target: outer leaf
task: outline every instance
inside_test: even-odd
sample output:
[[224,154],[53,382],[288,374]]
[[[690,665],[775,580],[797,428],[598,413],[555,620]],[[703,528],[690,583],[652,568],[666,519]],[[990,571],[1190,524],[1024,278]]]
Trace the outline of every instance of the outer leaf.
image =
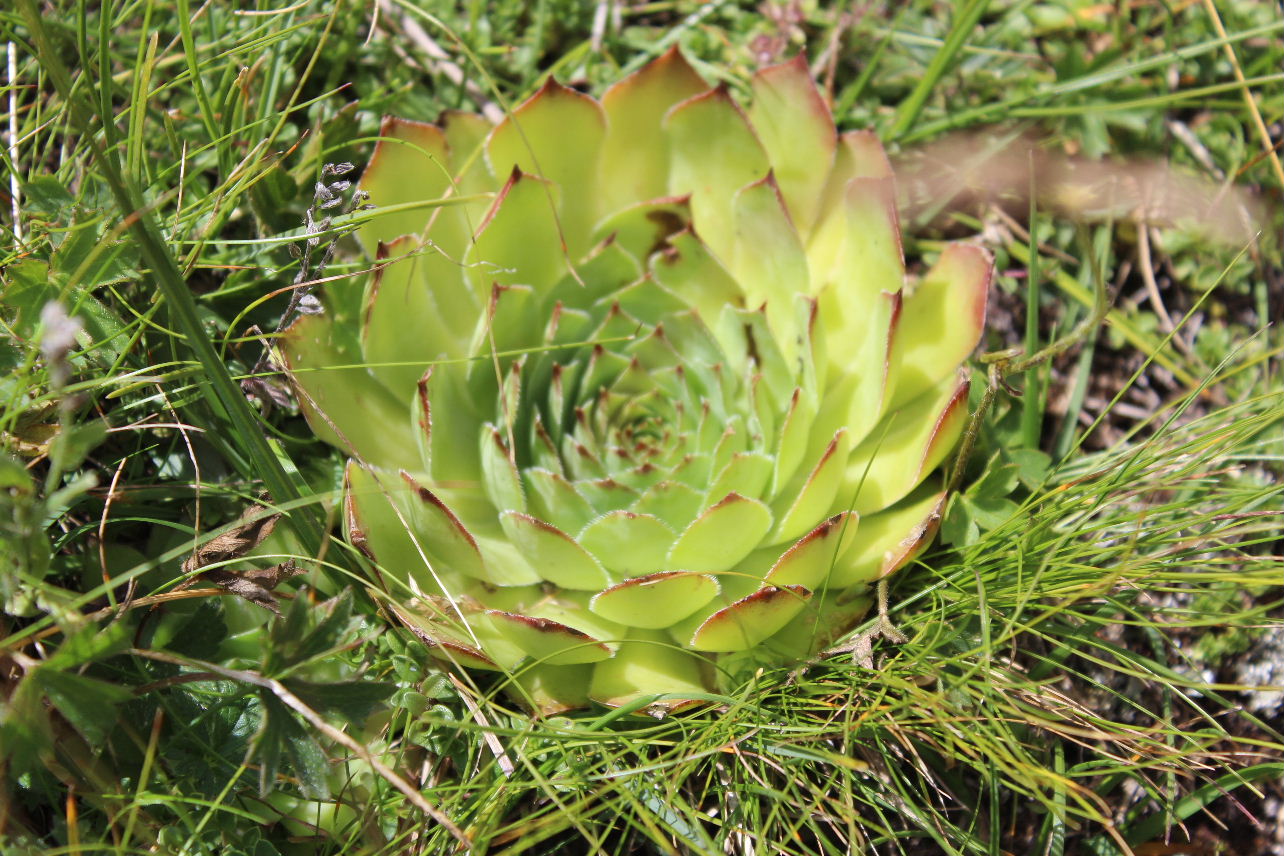
[[668,167],[667,137],[661,131],[661,121],[671,107],[706,90],[707,85],[674,47],[646,66],[612,86],[604,95],[602,101],[608,120],[608,131],[602,147],[599,214],[608,215],[631,204],[664,196],[667,189]]
[[809,590],[801,586],[774,587],[768,586],[714,613],[696,631],[690,642],[692,648],[699,651],[728,652],[746,650],[768,638],[783,627],[804,608],[811,595]]
[[[445,110],[440,115],[439,120],[447,139],[451,171],[454,178],[454,193],[464,196],[487,194],[494,191],[495,187],[487,166],[485,155],[485,143],[493,127],[492,123],[480,115],[456,110]],[[485,201],[475,201],[455,208],[465,229],[463,235],[466,240],[473,235],[489,206]],[[464,244],[456,256],[461,255]]]
[[707,685],[702,670],[702,660],[699,656],[680,649],[665,637],[637,632],[632,640],[623,643],[612,659],[596,664],[589,694],[592,699],[611,706],[619,706],[662,692],[671,696],[659,704],[662,709],[671,711],[685,705],[688,700],[682,698],[683,693],[705,693]]
[[578,590],[598,590],[609,584],[609,578],[597,559],[570,537],[552,525],[527,514],[516,512],[505,512],[499,516],[506,535],[529,561],[541,577],[561,587]]
[[[884,292],[864,308],[865,319],[854,323],[865,328],[865,332],[859,340],[846,339],[828,348],[830,361],[847,368],[825,393],[815,423],[815,432],[822,434],[845,426],[854,442],[867,437],[884,413],[888,399],[888,388],[896,373],[894,345],[900,321],[902,299],[900,295]],[[838,293],[832,290],[822,295],[819,301],[819,314],[823,320],[828,310],[837,313],[839,319],[854,309],[837,302]],[[833,335],[847,335],[839,330],[834,333],[825,332],[826,341]],[[833,322],[840,329],[844,321]]]
[[474,411],[474,403],[464,387],[466,366],[457,363],[439,365],[428,369],[418,382],[414,408],[417,425],[415,443],[419,450],[423,469],[429,471],[436,482],[450,482],[475,478],[480,466],[478,436],[481,424]]
[[838,501],[841,505],[847,496],[854,498],[851,507],[863,516],[895,503],[915,487],[942,461],[959,437],[966,419],[968,383],[967,372],[962,369],[956,376],[889,415],[852,454],[843,486],[838,495]]
[[744,114],[723,86],[675,105],[664,122],[670,147],[670,167],[668,195],[690,195],[695,228],[717,257],[727,260],[734,254],[733,226],[726,216],[733,196],[741,187],[763,178],[771,167],[768,157]]
[[[377,268],[366,294],[361,337],[363,356],[370,365],[371,373],[400,400],[409,400],[426,366],[437,359],[463,356],[468,353],[469,333],[476,325],[477,305],[472,293],[463,287],[462,277],[454,271],[459,288],[442,287],[437,289],[428,287],[428,260],[430,252],[419,253],[416,239],[405,237],[389,245],[381,244],[376,248]],[[412,335],[405,322],[408,317],[418,319]],[[441,305],[450,302],[445,310]]]
[[301,408],[313,429],[322,438],[364,461],[387,468],[417,467],[418,462],[409,451],[417,448],[405,415],[409,402],[398,402],[386,387],[371,377],[354,350],[335,343],[333,327],[325,316],[301,315],[282,335],[284,361],[291,381],[295,384]]
[[484,147],[492,128],[492,124],[480,115],[457,110],[445,110],[439,118],[448,143],[451,173],[455,178],[456,188],[460,193],[470,194],[491,189],[492,183],[484,164]]
[[539,716],[552,716],[589,705],[588,689],[594,673],[594,666],[590,664],[566,665],[546,665],[540,664],[520,669],[510,678],[517,688],[516,694]]
[[403,471],[402,478],[411,489],[416,499],[413,524],[421,546],[430,551],[428,556],[450,570],[475,579],[481,579],[497,582],[485,567],[476,539],[467,529],[453,510],[434,492],[419,484]]
[[740,285],[727,271],[695,234],[688,228],[669,237],[667,249],[652,258],[652,272],[658,282],[697,310],[705,319],[716,320],[725,306],[745,306],[745,297]]
[[680,536],[670,551],[668,562],[670,569],[703,572],[716,572],[728,570],[752,551],[770,529],[772,519],[770,511],[761,502],[732,493],[703,512]]
[[764,642],[763,646],[781,659],[802,660],[813,656],[829,647],[854,628],[868,611],[873,602],[871,597],[843,595],[836,596],[831,593],[822,600],[818,597],[780,630]]
[[611,656],[611,649],[587,634],[550,619],[538,618],[524,615],[492,610],[484,614],[493,630],[539,663],[551,666],[598,662]]
[[716,578],[707,575],[673,571],[634,577],[617,584],[595,595],[590,602],[590,609],[605,618],[626,626],[648,629],[660,629],[672,625],[706,604],[719,593],[720,587]]
[[[597,219],[598,156],[606,131],[606,113],[594,99],[561,85],[550,76],[544,86],[495,128],[487,143],[487,153],[493,175],[501,181],[515,170],[538,176],[557,185],[560,190],[559,239],[550,244],[550,249],[568,252],[573,260],[587,250],[592,225]],[[545,194],[544,203],[547,207],[555,198]]]
[[[891,178],[867,178],[857,177],[847,183],[840,203],[834,207],[813,234],[807,248],[812,274],[812,286],[814,295],[833,288],[837,300],[848,306],[858,307],[865,305],[883,291],[895,293],[901,290],[904,278],[904,264],[894,186]],[[856,335],[861,332],[858,325],[844,325],[846,335]],[[837,332],[830,323],[831,342],[839,343],[833,337]]]
[[390,607],[400,620],[427,645],[429,654],[439,661],[453,666],[494,671],[503,671],[501,667],[489,653],[482,653],[481,643],[468,628],[460,623],[459,616],[448,613],[459,608],[442,604],[438,607],[433,599],[402,604],[391,602]]
[[851,444],[845,429],[840,429],[821,453],[816,463],[802,482],[785,490],[778,501],[780,505],[774,510],[777,522],[770,539],[773,544],[795,538],[813,526],[816,520],[824,516],[832,504],[842,482],[851,448]]
[[522,472],[532,513],[541,519],[548,520],[564,531],[580,531],[594,516],[593,508],[571,483],[558,473],[538,468],[527,468]]
[[792,396],[780,430],[773,481],[772,493],[778,495],[784,492],[784,486],[793,476],[805,455],[816,413],[814,399],[796,388]]
[[896,407],[918,396],[950,375],[975,349],[983,331],[988,293],[992,272],[992,258],[983,248],[967,245],[951,245],[945,249],[937,263],[905,300],[896,342],[898,373],[890,407]]
[[708,492],[708,497],[725,496],[732,492],[753,498],[762,498],[770,481],[774,463],[770,455],[754,452],[743,452],[735,454],[714,480]]
[[734,248],[729,265],[743,289],[748,307],[755,308],[765,305],[776,340],[788,359],[797,353],[797,336],[794,300],[796,295],[807,293],[809,282],[807,260],[773,176],[770,172],[766,177],[743,188],[735,194],[732,204],[732,220],[734,227]]
[[790,214],[800,233],[807,235],[816,219],[837,144],[834,122],[829,109],[811,77],[804,53],[799,53],[790,61],[760,70],[752,79],[753,103],[748,116],[768,153],[778,182]]
[[[430,566],[427,549],[412,530],[413,516],[397,507],[393,500],[394,492],[409,501],[411,491],[402,483],[378,479],[354,460],[349,460],[345,469],[344,486],[344,522],[349,541],[379,565],[386,587],[391,579],[404,586],[412,578],[421,591],[436,594],[442,589],[433,573],[448,574],[445,568],[435,569]],[[403,597],[407,591],[393,585],[394,593]],[[458,581],[451,573],[447,579]]]
[[[446,133],[436,125],[385,116],[380,131],[380,140],[360,181],[361,187],[371,194],[371,201],[381,208],[437,199],[445,195],[452,186]],[[358,230],[359,239],[372,257],[379,242],[387,243],[404,235],[420,235],[428,224],[431,209],[426,207],[380,215],[370,220]]]
[[680,482],[666,480],[658,483],[645,490],[631,507],[634,512],[656,516],[675,531],[684,531],[700,512],[705,496],[700,492]]
[[487,495],[499,510],[526,511],[526,504],[520,475],[502,434],[498,428],[488,424],[482,433],[481,467]]
[[466,254],[467,273],[478,293],[489,294],[492,283],[530,285],[542,294],[556,284],[567,271],[567,253],[562,244],[561,230],[555,212],[558,207],[559,187],[515,168],[480,226],[474,243]]
[[588,550],[610,571],[627,576],[648,574],[664,567],[666,557],[676,537],[674,532],[657,517],[620,509],[595,518],[579,535],[577,541]]
[[935,485],[925,484],[904,500],[891,508],[862,518],[859,535],[850,551],[835,566],[829,580],[831,587],[837,590],[857,585],[870,584],[904,566],[929,544],[939,528],[946,497]]
[[800,585],[813,590],[825,584],[834,589],[844,587],[848,584],[839,582],[834,573],[849,562],[845,555],[855,542],[863,544],[866,536],[863,523],[854,513],[844,512],[827,519],[789,548],[772,567],[764,580],[774,586]]
[[689,201],[687,197],[660,197],[655,199],[638,203],[619,209],[610,209],[610,213],[598,223],[594,231],[597,240],[611,239],[636,259],[645,260],[653,253],[664,250],[668,245],[669,238],[686,227],[690,220]]

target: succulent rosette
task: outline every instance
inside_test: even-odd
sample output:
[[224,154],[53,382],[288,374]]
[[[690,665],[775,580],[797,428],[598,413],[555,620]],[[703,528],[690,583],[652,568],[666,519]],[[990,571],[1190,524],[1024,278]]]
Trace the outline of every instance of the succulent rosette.
[[319,436],[349,454],[343,515],[349,539],[372,558],[394,609],[445,661],[507,673],[512,693],[537,712],[656,701],[669,709],[710,692],[745,665],[803,658],[852,628],[868,606],[867,587],[906,562],[933,537],[944,497],[935,473],[955,443],[968,413],[965,360],[980,338],[992,263],[977,246],[949,246],[922,278],[907,284],[889,162],[873,134],[839,133],[801,58],[756,74],[747,110],[722,86],[710,88],[678,51],[670,51],[594,99],[551,80],[496,127],[477,115],[448,112],[438,126],[389,118],[361,183],[379,209],[359,233],[376,266],[359,307],[304,315],[286,332],[281,350],[308,420]]

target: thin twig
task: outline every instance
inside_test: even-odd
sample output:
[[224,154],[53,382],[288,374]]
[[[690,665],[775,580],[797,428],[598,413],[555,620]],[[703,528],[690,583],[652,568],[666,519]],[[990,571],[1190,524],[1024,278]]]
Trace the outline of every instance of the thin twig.
[[1268,158],[1282,190],[1284,190],[1284,166],[1275,150],[1271,136],[1245,77],[1234,48],[1229,39],[1214,0],[1204,0],[1204,5],[1219,38],[1223,43],[1224,51],[1232,67],[1236,80],[1240,85],[1243,98],[1263,147],[1264,153]]
[[453,684],[461,699],[469,710],[474,720],[480,727],[483,738],[489,748],[494,755],[499,766],[506,777],[511,777],[515,771],[515,765],[508,756],[503,746],[495,735],[481,710],[472,699],[467,687],[454,674],[447,672],[448,676]]
[[[129,458],[122,458],[114,473],[109,485],[105,498],[98,528],[98,550],[102,579],[104,583],[110,585],[111,580],[106,557],[106,529],[112,505],[117,495],[116,489],[123,470],[128,462]],[[114,590],[110,587],[107,593],[109,599],[114,600]],[[132,594],[133,587],[131,584],[126,599]]]
[[[1149,299],[1165,333],[1172,333],[1175,329],[1175,325],[1162,300],[1154,274],[1150,248],[1149,226],[1143,221],[1138,224],[1138,239],[1139,268]],[[1184,346],[1186,342],[1178,337],[1174,337],[1175,341]]]

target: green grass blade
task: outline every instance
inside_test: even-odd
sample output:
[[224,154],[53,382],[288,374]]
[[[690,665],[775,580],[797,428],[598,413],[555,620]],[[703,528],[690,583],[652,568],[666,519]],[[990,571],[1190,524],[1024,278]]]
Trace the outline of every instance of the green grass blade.
[[[74,92],[68,70],[50,38],[34,0],[19,0],[19,5],[34,38],[39,58],[61,96],[65,99],[72,124],[82,132],[122,214],[131,220],[129,228],[167,303],[185,343],[202,366],[212,398],[208,399],[221,426],[240,439],[248,460],[241,462],[245,476],[261,479],[275,501],[288,502],[302,498],[298,486],[290,480],[271,449],[245,397],[222,362],[202,326],[194,300],[136,187],[122,173],[114,152],[106,150],[93,135],[90,118],[78,92]],[[310,555],[321,555],[327,525],[321,510],[306,504],[288,518]],[[108,124],[111,117],[101,117]]]
[[944,43],[933,57],[924,73],[911,93],[900,106],[889,134],[891,139],[897,139],[906,133],[915,122],[935,87],[950,67],[970,36],[988,5],[988,0],[969,0],[956,17]]

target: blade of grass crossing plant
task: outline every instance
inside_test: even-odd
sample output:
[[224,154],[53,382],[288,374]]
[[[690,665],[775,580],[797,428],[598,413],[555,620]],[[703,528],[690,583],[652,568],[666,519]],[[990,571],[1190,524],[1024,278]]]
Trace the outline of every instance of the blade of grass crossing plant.
[[135,793],[134,801],[130,806],[123,837],[122,849],[127,846],[133,837],[143,796],[147,791],[161,733],[161,726],[164,720],[163,711],[159,708],[154,715],[148,743],[144,754],[142,767],[138,777]]
[[[896,20],[894,20],[866,63],[864,68],[856,80],[843,89],[836,101],[832,114],[840,121],[857,101],[868,85],[875,72],[879,67],[881,59],[892,39],[896,25]],[[898,20],[902,13],[897,13]],[[902,11],[908,7],[902,7]]]
[[294,89],[286,105],[279,112],[277,121],[264,141],[265,148],[273,146],[288,124],[291,115],[300,105],[300,100],[311,79],[312,72],[325,51],[337,17],[342,7],[342,3],[335,3],[326,17],[326,22],[309,57],[305,67],[300,73]]
[[900,136],[899,141],[904,144],[928,137],[953,128],[963,127],[1014,115],[1014,110],[1029,102],[1047,102],[1072,93],[1094,88],[1122,79],[1141,79],[1145,72],[1205,54],[1227,45],[1284,30],[1284,22],[1277,21],[1249,29],[1227,37],[1205,41],[1133,63],[1125,63],[1051,85],[1039,90],[999,101],[994,101],[971,108],[954,111],[944,118],[930,121]]
[[1057,434],[1052,451],[1053,461],[1062,461],[1076,443],[1076,429],[1086,396],[1091,376],[1091,371],[1099,329],[1090,333],[1079,355],[1075,368],[1074,381],[1067,404],[1066,413]]
[[1061,741],[1052,741],[1052,767],[1057,779],[1053,787],[1052,804],[1043,824],[1038,852],[1047,856],[1063,856],[1065,849],[1066,823],[1066,790],[1065,747]]
[[131,180],[145,186],[149,182],[144,168],[148,161],[144,132],[147,116],[147,102],[158,43],[159,33],[153,31],[148,39],[145,34],[151,31],[150,22],[152,3],[147,3],[139,40],[139,55],[134,72],[134,83],[130,103],[129,138],[127,148],[127,174]]
[[901,137],[914,123],[934,89],[951,65],[965,44],[988,5],[988,0],[969,0],[956,15],[950,31],[941,47],[929,63],[922,77],[906,100],[901,103],[890,133],[892,140]]
[[[625,816],[636,829],[661,848],[665,848],[669,841],[675,838],[683,844],[682,852],[713,856],[722,852],[699,825],[687,820],[698,815],[673,789],[661,794],[659,783],[668,781],[662,777],[622,776],[618,792],[632,804],[635,811]],[[658,828],[657,824],[668,831],[667,835]]]
[[[1038,248],[1038,220],[1035,167],[1032,152],[1029,167],[1030,222],[1026,290],[1026,318],[1024,347],[1026,355],[1037,353],[1039,346],[1040,260]],[[1022,445],[1028,449],[1038,449],[1043,410],[1041,375],[1039,367],[1035,367],[1026,373],[1022,402],[1021,425]]]
[[[64,61],[51,42],[35,0],[18,0],[19,8],[31,32],[43,68],[66,103],[72,127],[82,134],[123,216],[131,219],[130,229],[138,243],[144,259],[173,314],[173,320],[205,372],[213,399],[208,399],[224,428],[238,437],[249,460],[240,461],[244,476],[260,479],[275,501],[287,502],[303,498],[297,485],[287,476],[268,443],[240,389],[232,379],[203,328],[193,298],[136,187],[122,175],[114,150],[105,150],[92,131],[92,123],[80,95],[74,88]],[[320,555],[327,524],[322,511],[311,504],[304,504],[300,514],[287,517],[310,555]],[[102,122],[109,125],[111,117],[104,115]]]
[[[1246,108],[1253,120],[1254,127],[1259,136],[1266,156],[1269,160],[1279,185],[1284,189],[1284,168],[1265,122],[1258,107],[1256,99],[1250,89],[1234,47],[1228,43],[1224,47],[1224,51],[1234,73],[1237,83],[1241,89]],[[1219,36],[1224,39],[1228,36],[1214,0],[1204,0],[1204,7]]]
[[[113,43],[111,23],[112,15],[112,2],[105,0],[99,11],[99,26],[97,52],[98,68],[98,79],[92,89],[98,93],[98,114],[104,117],[111,115],[112,95],[114,89],[109,46]],[[114,149],[118,142],[118,129],[113,122],[104,121],[101,125],[108,149]],[[82,1],[79,7],[82,33],[87,31],[87,2]],[[82,58],[87,58],[85,51],[88,43],[86,34],[82,39]]]
[[[1129,111],[1145,108],[1153,108],[1185,101],[1200,101],[1217,94],[1234,91],[1241,88],[1240,82],[1214,84],[1127,100],[1106,100],[1065,105],[1016,107],[1007,112],[1007,116],[1021,118],[1058,117],[1091,114],[1107,111]],[[1284,79],[1284,75],[1278,73],[1246,79],[1243,84],[1243,88],[1258,87]]]
[[1229,773],[1207,783],[1177,802],[1172,807],[1172,819],[1165,812],[1157,812],[1131,827],[1124,835],[1128,845],[1137,845],[1159,839],[1170,828],[1169,823],[1173,818],[1181,821],[1217,800],[1228,795],[1233,789],[1264,779],[1277,779],[1284,775],[1284,762],[1268,762]]
[[1001,786],[1003,779],[991,758],[988,772],[989,800],[988,848],[991,856],[1001,856],[1001,835],[998,831],[1003,828],[1001,816],[1002,794]]
[[[190,0],[178,0],[178,21],[183,49],[192,88],[201,109],[201,119],[210,140],[218,140],[222,136],[215,125],[216,113],[210,100],[199,65],[199,61],[192,29],[192,17],[190,9]],[[220,172],[226,173],[231,165],[227,160],[228,147],[219,147]],[[104,122],[108,114],[103,114]]]

